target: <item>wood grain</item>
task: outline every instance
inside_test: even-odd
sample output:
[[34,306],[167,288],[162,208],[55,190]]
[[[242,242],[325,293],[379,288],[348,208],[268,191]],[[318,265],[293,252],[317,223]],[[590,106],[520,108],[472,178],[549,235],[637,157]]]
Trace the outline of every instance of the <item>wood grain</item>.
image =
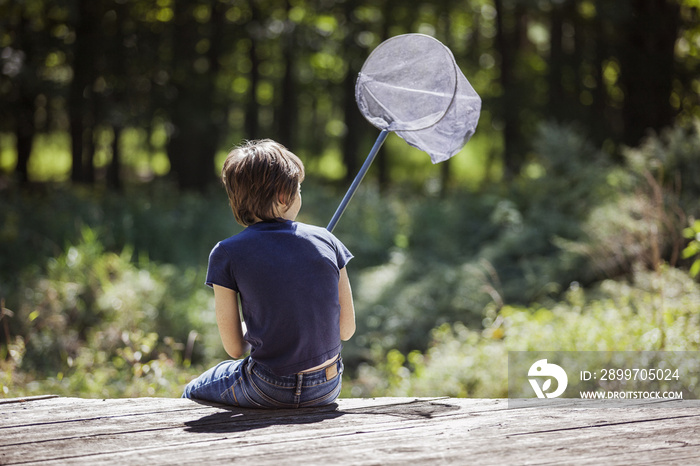
[[589,409],[572,402],[554,409],[535,407],[508,409],[508,400],[437,398],[340,399],[335,406],[313,409],[264,411],[228,408],[180,399],[152,398],[124,399],[37,398],[0,401],[0,464],[208,464],[212,463],[283,464],[445,464],[700,464],[700,406],[641,405],[617,409]]

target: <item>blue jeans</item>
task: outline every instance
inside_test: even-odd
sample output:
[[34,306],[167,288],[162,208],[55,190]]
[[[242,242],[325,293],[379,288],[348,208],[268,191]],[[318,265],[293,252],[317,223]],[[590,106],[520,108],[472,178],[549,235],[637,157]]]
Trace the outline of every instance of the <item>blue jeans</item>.
[[284,376],[275,375],[266,367],[249,357],[239,360],[232,360],[223,362],[205,372],[186,386],[182,397],[204,400],[246,408],[295,408],[321,406],[333,403],[340,393],[342,374],[344,367],[340,357],[328,366],[312,372],[305,372]]

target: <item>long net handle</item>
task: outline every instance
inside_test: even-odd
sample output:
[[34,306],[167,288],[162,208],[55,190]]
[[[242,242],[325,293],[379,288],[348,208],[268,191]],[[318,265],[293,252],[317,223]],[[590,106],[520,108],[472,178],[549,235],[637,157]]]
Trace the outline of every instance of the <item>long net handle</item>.
[[328,231],[332,232],[363,179],[382,145],[389,134],[389,130],[382,130],[375,142],[371,150],[362,166],[345,195],[336,211],[327,227]]

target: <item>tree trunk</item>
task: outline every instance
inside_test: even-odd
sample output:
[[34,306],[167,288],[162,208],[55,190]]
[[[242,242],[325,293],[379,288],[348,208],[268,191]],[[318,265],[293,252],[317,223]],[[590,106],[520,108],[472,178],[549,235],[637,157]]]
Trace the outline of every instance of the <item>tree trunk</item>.
[[494,0],[494,5],[497,13],[496,20],[496,45],[501,58],[500,69],[501,73],[499,79],[502,91],[498,113],[503,123],[504,155],[504,175],[506,179],[511,179],[519,173],[524,156],[520,153],[520,144],[519,129],[520,123],[516,83],[514,79],[514,69],[515,55],[518,49],[520,29],[518,23],[520,19],[516,11],[508,17],[508,12],[502,0]]
[[[29,67],[29,69],[25,69],[18,77],[15,88],[18,103],[15,113],[15,128],[17,159],[17,164],[15,170],[18,174],[18,180],[21,185],[27,185],[29,180],[28,164],[32,149],[35,132],[34,113],[34,99],[33,92],[28,88],[35,80],[35,71],[34,67]],[[27,20],[23,15],[18,24],[18,40],[22,41],[19,45],[23,49],[28,53],[33,53],[33,47],[28,43],[22,43],[26,32]]]
[[111,147],[112,158],[106,170],[106,183],[109,188],[116,191],[121,191],[123,187],[121,176],[121,155],[120,140],[122,132],[127,123],[129,99],[129,88],[128,84],[130,64],[127,58],[127,52],[125,32],[128,28],[129,18],[129,13],[126,3],[117,2],[113,6],[116,16],[112,27],[102,32],[109,42],[108,47],[110,59],[105,65],[107,77],[109,76],[108,85],[111,91],[111,95],[100,100],[100,108],[104,113],[99,114],[99,120],[107,123],[112,128],[113,136]]
[[[379,189],[382,191],[387,188],[390,182],[390,178],[388,162],[388,155],[386,150],[381,150],[377,155],[375,161],[377,166],[378,182]],[[384,41],[390,38],[390,33],[391,19],[393,18],[394,0],[386,0],[383,2],[382,15],[382,26],[381,39]]]
[[672,124],[675,113],[669,101],[675,76],[674,49],[680,22],[680,8],[677,2],[670,0],[630,0],[633,13],[629,15],[626,22],[621,29],[625,46],[620,53],[621,80],[625,95],[623,110],[624,126],[624,142],[629,145],[637,145],[649,129],[658,131]]
[[[182,0],[175,3],[175,31],[173,65],[174,73],[173,83],[177,88],[177,96],[170,103],[170,115],[173,131],[168,142],[167,150],[173,172],[181,189],[202,191],[214,178],[214,160],[218,144],[220,120],[224,116],[216,107],[221,104],[215,101],[215,79],[218,69],[218,61],[211,54],[217,53],[221,40],[220,28],[223,24],[222,11],[217,5],[213,5],[209,24],[211,29],[208,35],[211,53],[206,55],[198,54],[194,47],[202,37],[198,24],[193,20],[190,2]],[[202,59],[206,59],[207,68],[202,69]]]
[[113,137],[111,149],[112,154],[112,158],[107,170],[106,180],[109,188],[118,191],[122,191],[122,185],[120,173],[121,161],[121,154],[119,141],[121,136],[122,128],[120,125],[113,125]]
[[286,12],[286,24],[282,39],[283,58],[285,69],[281,84],[281,98],[279,106],[276,110],[277,128],[278,141],[289,149],[295,151],[295,142],[294,137],[296,130],[297,113],[298,107],[296,89],[294,75],[295,77],[295,25],[289,18],[289,12],[291,8],[290,0],[286,0],[285,4]]
[[260,26],[260,13],[255,1],[250,1],[251,15],[251,21],[247,26],[249,30],[250,48],[248,53],[251,66],[251,70],[249,76],[250,88],[248,93],[249,97],[246,103],[245,120],[245,139],[255,139],[259,138],[259,108],[257,100],[257,91],[260,78],[260,72],[259,70],[260,62],[257,51],[257,44]]
[[561,4],[552,1],[550,17],[550,53],[548,67],[548,114],[556,120],[560,120],[563,116],[563,105],[564,92],[562,84],[562,70],[564,59],[564,54],[562,45],[563,33],[563,8]]
[[33,119],[34,117],[33,110],[33,106],[24,109],[20,109],[16,118],[16,127],[15,134],[16,138],[17,164],[15,170],[18,174],[18,180],[21,185],[25,185],[29,183],[28,164],[32,149],[35,131]]
[[[452,30],[452,24],[450,16],[450,11],[453,3],[449,0],[444,0],[441,4],[442,7],[438,23],[442,25],[442,43],[452,51],[452,42],[451,38]],[[451,159],[448,159],[440,163],[439,169],[440,177],[440,196],[442,197],[446,196],[451,179]]]
[[[361,143],[366,133],[367,123],[362,116],[357,106],[355,98],[355,83],[363,61],[356,53],[357,48],[354,43],[355,27],[354,23],[348,22],[343,47],[348,53],[347,57],[348,69],[342,84],[342,98],[343,114],[346,130],[342,140],[342,152],[343,162],[346,169],[345,182],[350,183],[355,177],[360,167],[362,159],[360,153]],[[354,7],[352,2],[345,2],[344,11],[345,18],[351,18]],[[376,160],[378,163],[382,158],[381,150]]]
[[600,144],[614,132],[610,123],[610,109],[608,105],[608,95],[604,75],[604,64],[608,57],[609,53],[609,40],[606,34],[605,21],[603,11],[607,0],[595,0],[595,6],[597,14],[593,20],[594,56],[593,70],[596,86],[593,92],[593,102],[589,119],[593,134],[594,139]]
[[70,86],[69,97],[69,113],[72,159],[71,181],[80,183],[91,182],[90,171],[86,164],[92,163],[94,148],[92,143],[94,120],[91,102],[93,95],[92,85],[95,78],[94,59],[95,61],[94,48],[98,44],[96,27],[99,23],[96,12],[99,5],[91,0],[79,0],[77,7],[75,33],[75,40],[73,48],[73,79]]
[[346,130],[342,144],[342,150],[343,162],[346,169],[345,177],[345,181],[349,183],[353,180],[357,173],[360,165],[359,154],[360,149],[361,129],[365,123],[360,119],[361,115],[357,107],[355,99],[355,79],[357,74],[354,70],[349,68],[343,83],[343,103],[344,119]]

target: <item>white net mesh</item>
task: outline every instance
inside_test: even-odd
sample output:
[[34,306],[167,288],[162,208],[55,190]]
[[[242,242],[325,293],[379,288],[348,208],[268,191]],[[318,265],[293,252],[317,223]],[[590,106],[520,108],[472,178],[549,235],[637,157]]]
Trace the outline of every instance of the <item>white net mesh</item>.
[[459,152],[474,133],[480,116],[481,99],[459,69],[450,50],[434,38],[420,34],[406,34],[391,38],[379,45],[365,61],[356,84],[356,101],[361,112],[369,122],[379,129],[395,132],[411,145],[428,153],[434,164],[447,159]]

